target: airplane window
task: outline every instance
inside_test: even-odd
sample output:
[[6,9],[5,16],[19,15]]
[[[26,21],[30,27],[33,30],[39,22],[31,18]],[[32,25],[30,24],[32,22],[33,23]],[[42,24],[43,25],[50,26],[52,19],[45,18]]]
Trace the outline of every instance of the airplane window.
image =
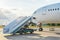
[[55,9],[48,9],[48,11],[53,11],[56,10],[54,11],[59,10],[59,8],[55,8]]
[[50,11],[49,8],[48,11]]
[[36,19],[34,16],[33,19]]
[[48,9],[48,11],[52,11],[52,9]]
[[57,8],[58,10],[60,9],[58,8]]
[[54,9],[53,10],[54,12]]
[[56,7],[55,10],[57,10]]

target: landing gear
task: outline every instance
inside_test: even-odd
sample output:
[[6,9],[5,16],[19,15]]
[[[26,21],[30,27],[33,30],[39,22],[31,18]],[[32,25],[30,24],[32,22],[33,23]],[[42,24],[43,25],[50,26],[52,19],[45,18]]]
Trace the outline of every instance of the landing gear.
[[39,26],[38,24],[39,29],[37,30],[42,31],[43,31],[42,24],[43,23],[39,23]]
[[23,33],[18,33],[21,35],[23,35]]
[[39,31],[43,31],[43,28],[39,28]]

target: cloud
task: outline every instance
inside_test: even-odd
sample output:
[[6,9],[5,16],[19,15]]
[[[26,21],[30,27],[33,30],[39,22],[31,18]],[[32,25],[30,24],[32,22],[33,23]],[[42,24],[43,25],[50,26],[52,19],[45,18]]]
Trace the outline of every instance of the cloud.
[[45,0],[48,2],[60,2],[60,0]]
[[[30,15],[34,10],[39,8],[47,4],[50,4],[55,2],[59,2],[59,0],[0,0],[0,8],[11,9],[18,9],[19,11],[18,16],[21,12],[23,16],[24,13],[24,15],[28,15],[29,14]],[[17,13],[17,10],[16,11]]]
[[38,0],[30,0],[34,2]]

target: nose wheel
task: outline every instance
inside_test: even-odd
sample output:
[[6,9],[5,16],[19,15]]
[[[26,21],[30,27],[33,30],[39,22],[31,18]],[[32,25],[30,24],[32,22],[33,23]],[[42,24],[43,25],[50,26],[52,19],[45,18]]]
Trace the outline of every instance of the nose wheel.
[[39,31],[43,31],[43,28],[39,28]]

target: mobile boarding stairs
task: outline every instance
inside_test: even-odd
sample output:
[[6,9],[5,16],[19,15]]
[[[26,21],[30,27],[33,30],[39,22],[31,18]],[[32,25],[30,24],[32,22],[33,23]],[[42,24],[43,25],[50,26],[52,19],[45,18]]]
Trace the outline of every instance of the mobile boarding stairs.
[[21,34],[24,33],[28,32],[32,33],[34,30],[33,29],[29,29],[23,28],[31,19],[30,15],[29,17],[20,17],[14,20],[3,28],[3,33],[6,34],[14,34],[18,32]]

